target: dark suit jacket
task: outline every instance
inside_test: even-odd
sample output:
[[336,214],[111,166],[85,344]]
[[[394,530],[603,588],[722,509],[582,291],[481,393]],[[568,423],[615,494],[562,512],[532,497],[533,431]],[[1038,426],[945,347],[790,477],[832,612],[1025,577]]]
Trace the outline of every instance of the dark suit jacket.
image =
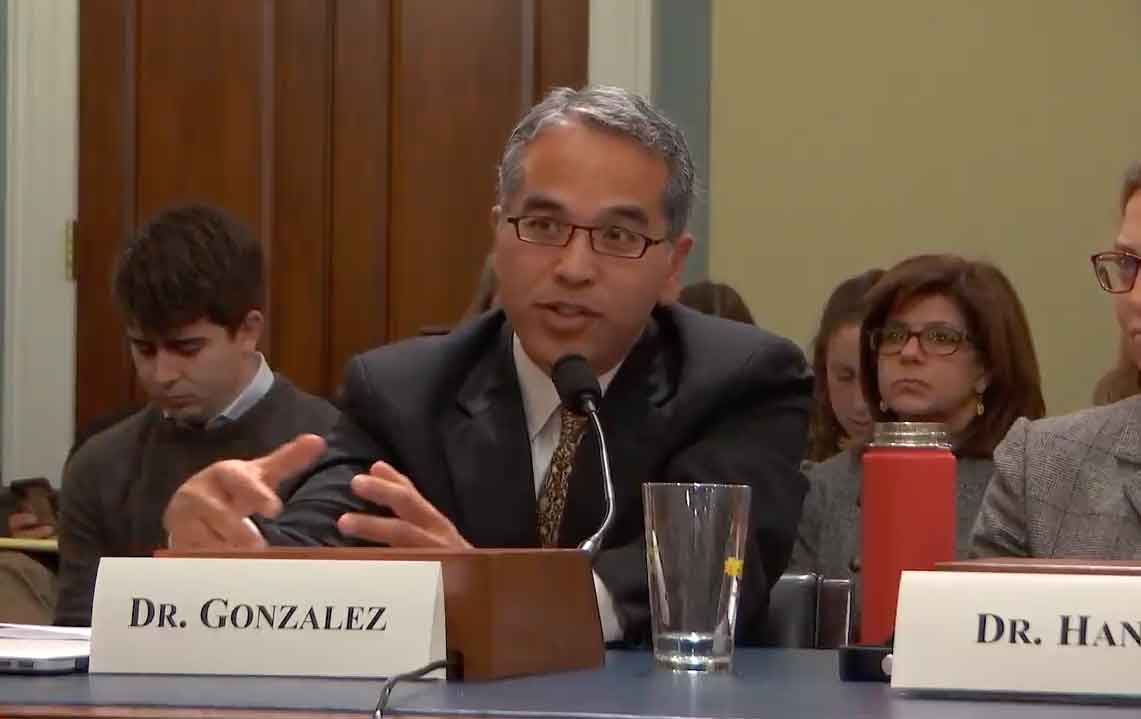
[[[594,567],[611,592],[631,643],[645,642],[650,629],[640,486],[646,482],[746,483],[753,487],[738,636],[746,642],[763,625],[769,590],[789,560],[806,485],[798,470],[805,443],[811,384],[803,353],[792,343],[749,325],[723,320],[678,307],[658,307],[646,331],[626,359],[601,402],[600,415],[607,436],[616,497],[616,519]],[[511,347],[512,331],[501,310],[483,315],[446,336],[417,338],[358,355],[347,365],[342,421],[327,439],[329,450],[274,522],[259,522],[269,542],[277,544],[345,544],[334,523],[345,511],[378,511],[350,493],[350,479],[381,458],[411,478],[425,498],[451,519],[466,539],[478,547],[538,547],[535,493],[527,428]],[[570,479],[559,546],[575,546],[601,525],[604,503],[596,441],[588,434],[580,445]]]

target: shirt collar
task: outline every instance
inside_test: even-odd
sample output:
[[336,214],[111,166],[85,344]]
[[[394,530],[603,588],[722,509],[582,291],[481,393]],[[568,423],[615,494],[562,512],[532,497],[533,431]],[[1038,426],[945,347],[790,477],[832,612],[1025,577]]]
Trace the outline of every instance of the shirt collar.
[[253,378],[230,404],[206,424],[206,428],[210,429],[225,423],[236,421],[266,395],[272,387],[275,379],[273,373],[263,355],[259,351],[257,355],[259,363],[258,369]]
[[[513,335],[513,357],[522,396],[529,438],[532,441],[539,433],[560,404],[558,393],[550,377],[527,355],[517,335]],[[624,360],[598,379],[604,396],[611,381],[623,364]]]

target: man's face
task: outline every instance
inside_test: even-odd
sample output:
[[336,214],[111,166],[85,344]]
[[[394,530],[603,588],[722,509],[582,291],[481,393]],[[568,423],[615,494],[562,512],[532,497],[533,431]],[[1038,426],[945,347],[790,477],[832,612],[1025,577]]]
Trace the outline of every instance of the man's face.
[[[1113,295],[1115,312],[1121,331],[1135,363],[1141,369],[1141,281],[1135,283],[1131,292]],[[1126,204],[1119,235],[1113,249],[1141,255],[1141,191],[1134,194]]]
[[189,423],[207,422],[224,409],[234,400],[251,378],[251,356],[255,351],[262,324],[261,312],[251,311],[238,329],[232,335],[228,329],[204,318],[176,329],[161,337],[144,332],[132,324],[127,331],[132,357],[139,380],[150,400],[156,404],[170,417]]
[[[952,433],[960,433],[976,416],[976,397],[990,382],[983,356],[974,341],[963,339],[950,354],[945,355],[929,352],[918,336],[907,339],[900,350],[890,354],[882,347],[878,354],[877,380],[880,394],[887,406],[905,421],[945,422]],[[933,327],[949,328],[963,337],[969,333],[967,320],[957,301],[943,294],[931,294],[911,298],[892,307],[885,319],[885,325],[896,325],[907,331],[916,332]]]
[[558,358],[569,353],[583,354],[597,375],[609,371],[624,357],[642,332],[653,306],[678,277],[693,240],[687,233],[675,241],[651,245],[638,260],[595,253],[586,232],[579,229],[565,248],[520,242],[508,217],[535,216],[584,226],[619,227],[657,239],[667,235],[667,223],[662,200],[668,173],[664,159],[630,139],[576,123],[565,123],[545,128],[527,147],[522,163],[522,184],[517,192],[491,213],[495,228],[494,265],[499,282],[499,300],[529,357],[548,372]]

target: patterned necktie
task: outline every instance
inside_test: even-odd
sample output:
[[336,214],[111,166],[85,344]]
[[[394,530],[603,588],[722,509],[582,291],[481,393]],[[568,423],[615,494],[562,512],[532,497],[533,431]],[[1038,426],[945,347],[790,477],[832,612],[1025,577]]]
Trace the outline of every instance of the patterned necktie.
[[537,509],[537,525],[541,546],[545,548],[557,546],[559,530],[566,501],[569,475],[572,469],[575,453],[583,435],[586,419],[563,407],[559,411],[560,423],[560,431],[559,440],[551,460],[538,498]]

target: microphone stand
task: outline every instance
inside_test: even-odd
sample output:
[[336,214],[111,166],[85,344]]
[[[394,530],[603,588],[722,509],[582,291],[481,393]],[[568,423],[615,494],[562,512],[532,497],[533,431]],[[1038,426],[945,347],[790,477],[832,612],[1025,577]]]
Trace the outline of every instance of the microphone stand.
[[579,548],[587,553],[593,562],[604,538],[613,523],[615,502],[614,489],[606,444],[596,405],[591,397],[587,396],[582,398],[582,405],[590,421],[599,444],[600,456],[604,482],[605,514],[603,522],[597,531],[580,544]]

